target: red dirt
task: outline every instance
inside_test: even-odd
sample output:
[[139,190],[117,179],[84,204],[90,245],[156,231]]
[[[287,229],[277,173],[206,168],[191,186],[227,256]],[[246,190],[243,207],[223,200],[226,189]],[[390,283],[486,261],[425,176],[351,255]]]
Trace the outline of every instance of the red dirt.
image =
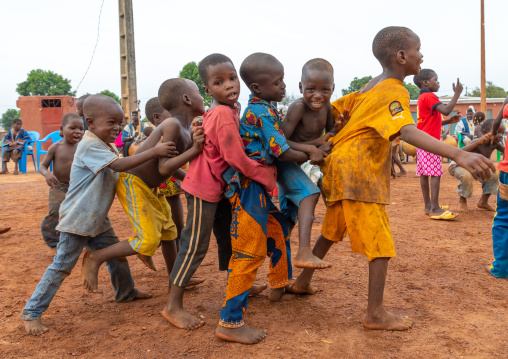
[[[160,251],[155,258],[158,272],[149,271],[136,257],[129,258],[134,279],[138,288],[149,290],[155,295],[151,299],[123,304],[116,304],[112,297],[112,288],[105,266],[100,270],[99,293],[88,294],[80,285],[81,262],[65,281],[43,318],[43,322],[51,331],[38,337],[30,337],[24,334],[21,321],[17,317],[51,260],[40,233],[40,222],[47,212],[47,186],[42,176],[36,174],[0,176],[2,193],[0,226],[12,225],[12,231],[1,235],[2,247],[0,270],[0,339],[2,358],[79,356],[98,358],[116,356],[130,358],[186,356],[200,358],[229,357],[312,358],[316,357],[463,358],[506,357],[508,346],[506,340],[508,283],[487,274],[484,268],[492,259],[491,229],[493,213],[475,208],[481,193],[481,185],[476,182],[474,198],[470,202],[470,213],[461,215],[455,222],[431,221],[424,213],[418,179],[414,177],[415,165],[406,165],[410,175],[392,181],[392,203],[388,209],[398,257],[391,261],[385,295],[385,305],[398,314],[407,315],[414,319],[414,328],[406,332],[368,331],[361,326],[367,302],[367,260],[361,255],[351,253],[348,240],[333,247],[327,259],[334,264],[333,268],[316,273],[314,284],[323,290],[314,296],[285,295],[280,302],[270,303],[265,292],[250,300],[246,319],[251,326],[268,328],[268,338],[260,344],[249,346],[222,342],[215,337],[214,333],[225,292],[225,273],[218,272],[216,246],[212,237],[210,252],[197,274],[207,279],[205,283],[186,293],[186,306],[190,312],[205,317],[206,326],[191,332],[174,328],[159,315],[167,299],[167,276]],[[123,240],[131,234],[130,223],[116,200],[110,214],[116,234]],[[441,184],[441,203],[450,205],[452,210],[457,210],[456,180],[446,173]],[[267,264],[260,271],[257,282],[266,282]],[[320,202],[316,216],[323,218],[325,209]],[[314,224],[313,237],[317,239],[321,224]],[[292,240],[296,247],[296,232]]]

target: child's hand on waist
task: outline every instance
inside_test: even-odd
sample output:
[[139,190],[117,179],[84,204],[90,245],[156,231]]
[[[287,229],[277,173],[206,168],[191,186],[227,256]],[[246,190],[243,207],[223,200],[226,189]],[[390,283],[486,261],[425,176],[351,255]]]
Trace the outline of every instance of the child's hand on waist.
[[48,186],[53,187],[58,185],[59,183],[58,179],[51,173],[48,173],[45,177],[46,181],[48,185]]
[[154,157],[174,157],[178,155],[179,154],[176,150],[176,146],[174,142],[168,141],[168,142],[157,144],[153,149],[154,153]]

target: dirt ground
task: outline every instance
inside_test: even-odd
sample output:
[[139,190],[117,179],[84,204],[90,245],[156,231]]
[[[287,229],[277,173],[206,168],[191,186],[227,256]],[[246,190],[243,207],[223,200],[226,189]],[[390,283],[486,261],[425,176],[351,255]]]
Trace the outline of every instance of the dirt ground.
[[[314,284],[322,290],[314,296],[285,295],[280,302],[270,303],[265,293],[250,299],[246,319],[251,326],[268,329],[268,337],[260,344],[249,346],[222,342],[213,335],[225,293],[225,274],[218,271],[216,245],[212,237],[210,250],[197,274],[207,279],[204,284],[186,292],[186,306],[190,312],[205,318],[206,326],[191,332],[174,328],[160,316],[160,312],[168,299],[167,288],[168,279],[160,250],[154,258],[159,271],[151,272],[132,256],[129,261],[137,287],[153,292],[153,298],[124,304],[115,304],[106,267],[100,268],[99,293],[87,293],[80,283],[81,260],[63,284],[43,318],[43,322],[51,331],[38,337],[30,337],[24,334],[21,320],[17,317],[52,259],[41,236],[39,224],[47,212],[47,186],[42,176],[36,174],[0,176],[1,200],[0,226],[12,226],[12,231],[1,235],[2,249],[0,256],[0,355],[4,358],[36,357],[41,358],[73,356],[100,358],[105,357],[139,358],[184,357],[208,358],[223,357],[311,358],[318,357],[363,358],[464,358],[507,357],[508,283],[487,274],[484,268],[493,258],[491,239],[492,213],[477,209],[476,204],[481,194],[481,185],[477,182],[469,213],[463,214],[454,222],[431,221],[424,213],[418,178],[414,178],[415,164],[406,165],[410,175],[391,181],[391,204],[388,209],[398,257],[390,261],[384,304],[392,311],[414,318],[414,327],[406,332],[368,331],[361,326],[367,302],[368,265],[364,256],[352,253],[347,239],[333,247],[326,259],[333,263],[333,268],[316,272]],[[130,223],[116,199],[110,212],[114,228],[121,240],[131,236]],[[440,201],[457,211],[456,180],[446,173],[442,180]],[[257,283],[266,282],[267,266],[265,262],[259,273]],[[325,208],[320,202],[316,216],[324,218]],[[318,238],[321,224],[314,224],[313,238]],[[293,244],[295,249],[297,235],[293,233]],[[301,271],[294,269],[295,277]]]

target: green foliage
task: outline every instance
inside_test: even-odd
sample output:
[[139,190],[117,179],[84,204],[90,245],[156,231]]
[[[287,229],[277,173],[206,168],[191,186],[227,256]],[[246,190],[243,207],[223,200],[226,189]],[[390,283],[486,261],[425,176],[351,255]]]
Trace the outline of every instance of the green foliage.
[[0,124],[5,130],[9,130],[12,126],[12,122],[15,118],[19,118],[20,116],[20,111],[16,109],[8,109],[2,116],[0,119]]
[[409,93],[411,101],[412,100],[417,100],[420,94],[420,89],[416,86],[410,83],[403,82],[403,86],[406,88]]
[[285,94],[287,95],[283,98],[281,103],[285,106],[288,107],[293,102],[297,99],[298,99],[298,97],[292,94],[290,95]]
[[143,117],[143,119],[141,119],[141,122],[145,123],[149,123],[149,119],[148,121],[147,117]]
[[18,84],[16,90],[20,96],[45,96],[66,95],[75,96],[76,92],[71,90],[70,80],[58,74],[51,71],[45,71],[41,69],[36,69],[31,71],[27,76],[27,80]]
[[121,104],[121,99],[114,93],[106,89],[98,93],[99,94],[108,96],[114,99],[120,104]]
[[210,106],[212,100],[211,96],[207,95],[202,87],[204,86],[199,76],[197,63],[193,61],[186,64],[182,69],[179,74],[179,78],[185,78],[194,81],[197,85],[199,89],[200,93],[204,100],[205,106]]
[[[504,98],[508,96],[508,92],[506,91],[502,88],[498,86],[494,85],[492,81],[487,81],[486,88],[486,97],[489,98]],[[470,93],[466,93],[467,96],[478,97],[482,96],[481,95],[481,88],[477,87]]]
[[367,76],[360,78],[356,77],[351,81],[350,86],[346,89],[342,89],[342,95],[344,96],[348,94],[359,90],[363,87],[371,80],[372,80],[372,76]]

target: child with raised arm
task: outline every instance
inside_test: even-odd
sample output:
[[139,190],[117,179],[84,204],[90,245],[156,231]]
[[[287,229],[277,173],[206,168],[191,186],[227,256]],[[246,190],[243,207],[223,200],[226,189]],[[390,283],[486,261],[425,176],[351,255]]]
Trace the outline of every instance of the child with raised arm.
[[[316,58],[306,62],[302,69],[301,81],[299,87],[303,97],[295,101],[289,106],[287,114],[282,124],[282,129],[290,145],[297,143],[311,145],[318,147],[328,144],[329,148],[324,148],[328,153],[331,148],[331,142],[327,143],[328,139],[335,134],[334,121],[330,99],[335,87],[334,80],[333,67],[327,60]],[[281,212],[296,222],[299,204],[302,199],[298,197],[298,192],[286,193],[282,184],[279,193],[279,200]],[[322,186],[322,173],[319,167],[307,161],[301,165],[303,171],[319,188],[325,202]],[[305,230],[308,225],[300,221],[300,226]],[[307,250],[310,252],[310,242]],[[314,203],[313,212],[315,207]]]
[[174,172],[199,154],[203,148],[204,138],[202,127],[195,127],[191,134],[191,123],[194,118],[204,113],[203,99],[200,95],[197,85],[191,80],[180,78],[175,78],[164,81],[159,88],[159,103],[173,116],[165,119],[139,148],[134,154],[141,154],[154,148],[163,137],[163,143],[174,143],[179,155],[146,161],[127,172],[120,173],[116,186],[116,194],[131,222],[134,233],[132,237],[109,247],[96,251],[88,251],[84,254],[82,271],[83,285],[89,290],[94,292],[97,288],[97,278],[100,265],[109,259],[139,254],[147,266],[154,269],[152,258],[160,243],[169,275],[173,267],[176,251],[177,230],[171,215],[171,208],[163,195],[159,192],[158,187],[168,179]]
[[205,91],[214,99],[211,108],[203,117],[203,127],[206,138],[203,152],[191,162],[182,184],[187,201],[187,218],[186,225],[181,234],[180,247],[170,278],[172,283],[170,297],[161,314],[174,326],[184,329],[194,329],[204,325],[203,321],[185,311],[183,304],[184,290],[205,256],[208,249],[210,237],[218,204],[224,196],[225,182],[222,175],[229,166],[260,183],[269,191],[275,189],[276,169],[250,159],[245,155],[242,140],[239,134],[238,110],[236,104],[239,96],[240,86],[236,70],[232,62],[227,56],[220,54],[210,54],[199,63],[199,75],[203,82]]
[[[57,253],[22,312],[21,317],[24,321],[25,329],[28,334],[37,335],[47,331],[41,321],[42,312],[46,311],[59,288],[76,264],[84,247],[95,250],[110,246],[120,242],[111,225],[108,213],[115,196],[115,189],[118,173],[137,166],[152,158],[173,155],[175,147],[172,143],[164,143],[140,154],[125,158],[119,158],[117,149],[111,145],[120,132],[124,114],[118,102],[106,95],[91,95],[84,102],[84,114],[89,128],[79,143],[74,156],[70,176],[69,189],[65,198],[61,205],[59,223],[56,229],[61,233],[57,249]],[[127,259],[122,257],[107,262],[114,290],[116,302],[125,302],[140,298],[152,297],[150,293],[135,289]]]
[[[508,278],[508,157],[506,153],[507,146],[505,146],[505,157],[498,165],[499,187],[497,195],[497,205],[493,223],[492,232],[493,248],[494,260],[492,264],[486,266],[486,270],[493,276],[497,278]],[[501,127],[503,118],[508,118],[508,96],[503,103],[499,112],[492,125],[491,138],[493,144]]]
[[[44,176],[49,187],[49,213],[42,221],[41,226],[42,236],[45,242],[50,249],[50,255],[56,255],[59,238],[59,232],[55,229],[59,221],[59,210],[69,188],[70,174],[73,160],[79,141],[82,139],[84,131],[83,122],[79,115],[73,113],[69,113],[63,116],[62,122],[60,129],[63,135],[63,139],[51,145],[40,167],[40,174]],[[50,163],[53,163],[53,172],[49,171]]]
[[[439,140],[441,136],[441,130],[443,125],[459,122],[460,116],[460,112],[456,114],[448,120],[443,120],[443,115],[447,116],[451,113],[463,89],[462,85],[457,78],[457,84],[453,84],[454,95],[451,100],[447,105],[443,105],[434,93],[438,91],[440,86],[436,72],[430,69],[422,69],[414,78],[414,82],[421,90],[417,105],[418,115],[417,128],[426,133]],[[440,179],[443,174],[441,157],[437,155],[419,148],[417,148],[417,168],[416,175],[420,177],[420,182],[425,206],[424,211],[431,219],[438,220],[452,220],[458,216],[448,210],[448,206],[440,206],[439,201]],[[430,189],[429,186],[429,177],[430,179]]]
[[[502,143],[505,126],[501,125],[493,141],[491,143],[491,134],[493,119],[489,119],[482,123],[481,128],[482,137],[474,140],[468,145],[462,148],[463,151],[479,153],[485,157],[490,159],[492,152],[496,150],[504,152],[505,147]],[[459,195],[460,207],[460,212],[467,212],[467,199],[472,197],[473,191],[473,177],[469,172],[452,161],[449,166],[448,170],[451,175],[460,180],[457,191]],[[482,182],[482,196],[476,207],[495,212],[495,208],[488,204],[488,200],[491,195],[497,194],[498,186],[498,177],[496,173],[491,173],[491,179]]]
[[[406,76],[418,74],[423,57],[420,51],[420,41],[417,35],[406,27],[387,27],[378,32],[373,41],[373,52],[383,68],[383,72],[368,83],[363,89],[345,96],[332,103],[338,113],[343,113],[344,109],[350,109],[351,117],[341,132],[333,137],[333,148],[331,154],[325,159],[323,167],[323,183],[328,204],[321,235],[314,248],[314,254],[322,259],[334,243],[340,241],[348,234],[353,251],[364,254],[369,262],[368,303],[364,326],[369,329],[396,330],[408,330],[412,324],[411,320],[388,312],[383,305],[384,290],[389,259],[396,255],[385,206],[390,203],[390,176],[392,140],[400,134],[403,140],[419,148],[453,160],[472,173],[475,178],[479,176],[483,179],[489,176],[489,168],[496,170],[491,161],[479,154],[462,151],[444,143],[416,128],[410,111],[408,91],[403,87],[403,81]],[[305,268],[293,285],[292,291],[313,294],[316,290],[310,284],[314,270]]]

